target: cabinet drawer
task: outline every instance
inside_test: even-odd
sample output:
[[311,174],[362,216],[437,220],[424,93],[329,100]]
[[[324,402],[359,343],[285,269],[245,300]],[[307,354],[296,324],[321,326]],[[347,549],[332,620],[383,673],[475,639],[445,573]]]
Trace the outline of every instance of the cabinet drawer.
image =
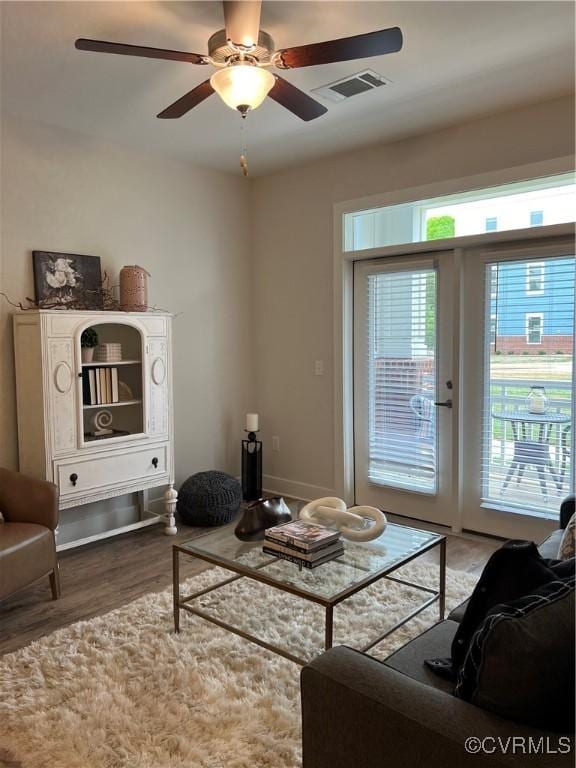
[[169,472],[168,446],[164,444],[153,447],[128,449],[119,453],[70,459],[55,462],[54,471],[55,481],[58,485],[61,497],[65,497],[132,484],[141,480],[151,480],[156,476],[161,477]]

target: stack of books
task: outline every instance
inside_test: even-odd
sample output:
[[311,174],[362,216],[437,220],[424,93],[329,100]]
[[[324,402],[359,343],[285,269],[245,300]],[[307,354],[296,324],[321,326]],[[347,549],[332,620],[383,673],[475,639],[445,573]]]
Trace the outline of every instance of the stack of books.
[[118,367],[91,367],[89,368],[84,368],[82,373],[83,393],[83,405],[93,405],[110,404],[119,402],[118,379]]
[[263,548],[264,553],[295,563],[301,567],[314,568],[343,554],[344,550],[340,532],[327,527],[300,520],[282,524],[266,530]]

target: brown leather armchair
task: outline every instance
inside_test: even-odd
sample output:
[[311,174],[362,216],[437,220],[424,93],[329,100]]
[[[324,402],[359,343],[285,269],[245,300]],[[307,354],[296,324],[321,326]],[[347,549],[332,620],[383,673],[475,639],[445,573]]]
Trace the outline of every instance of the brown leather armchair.
[[28,477],[0,467],[0,510],[5,522],[0,522],[0,600],[45,576],[49,576],[53,600],[60,596],[60,584],[54,532],[58,523],[58,490],[54,484]]

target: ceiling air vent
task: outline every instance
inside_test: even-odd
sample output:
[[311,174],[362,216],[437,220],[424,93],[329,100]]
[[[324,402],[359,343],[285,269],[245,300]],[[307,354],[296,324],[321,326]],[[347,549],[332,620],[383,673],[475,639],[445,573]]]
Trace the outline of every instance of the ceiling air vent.
[[332,102],[340,102],[353,96],[370,91],[383,86],[389,86],[391,81],[371,70],[365,70],[356,74],[311,90],[312,92]]

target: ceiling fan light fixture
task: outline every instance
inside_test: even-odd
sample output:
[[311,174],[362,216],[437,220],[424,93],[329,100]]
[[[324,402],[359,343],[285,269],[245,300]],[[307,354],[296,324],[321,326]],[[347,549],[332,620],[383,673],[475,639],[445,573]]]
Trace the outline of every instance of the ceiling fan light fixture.
[[274,75],[268,70],[251,63],[241,62],[230,65],[215,72],[210,79],[211,86],[228,106],[245,114],[248,109],[252,110],[260,106],[276,82]]

